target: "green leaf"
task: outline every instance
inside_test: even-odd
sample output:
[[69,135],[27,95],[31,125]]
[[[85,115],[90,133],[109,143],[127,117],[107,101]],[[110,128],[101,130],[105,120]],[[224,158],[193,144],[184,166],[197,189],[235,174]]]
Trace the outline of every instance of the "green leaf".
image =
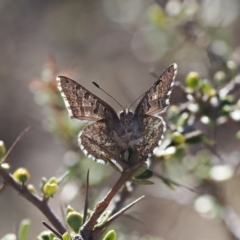
[[43,231],[42,234],[41,232],[37,238],[39,240],[53,240],[55,236],[52,232],[48,231]]
[[113,230],[111,230],[104,236],[103,240],[116,240],[116,232]]
[[22,220],[19,227],[18,232],[18,240],[27,240],[27,239],[29,232],[31,223],[30,220],[26,219],[24,220]]
[[83,222],[83,216],[79,213],[75,211],[71,212],[70,211],[67,215],[67,222],[69,226],[72,230],[74,233],[78,233],[81,226],[82,226]]
[[145,172],[146,171],[148,166],[146,162],[143,162],[137,169],[133,171],[132,176],[138,176]]
[[153,174],[153,172],[151,170],[147,169],[146,171],[141,174],[134,177],[134,179],[142,180],[151,178]]
[[144,185],[152,185],[155,183],[153,182],[145,179],[141,180],[143,179],[136,179],[134,176],[131,181],[137,184]]

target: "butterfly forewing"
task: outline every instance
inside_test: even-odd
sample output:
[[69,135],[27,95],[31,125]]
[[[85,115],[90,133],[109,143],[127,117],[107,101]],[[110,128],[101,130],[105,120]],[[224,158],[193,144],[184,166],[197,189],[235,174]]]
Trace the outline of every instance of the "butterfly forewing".
[[111,106],[93,94],[81,85],[73,80],[63,76],[59,76],[57,79],[58,83],[58,88],[60,91],[71,118],[76,118],[81,120],[96,121],[102,119],[118,119],[117,114]]
[[166,107],[170,104],[169,101],[170,96],[174,83],[174,79],[176,75],[177,71],[177,66],[176,64],[172,64],[161,74],[157,80],[150,89],[146,92],[137,106],[136,110],[135,111],[135,115],[140,115],[145,114],[152,115],[156,115],[160,113],[165,110]]

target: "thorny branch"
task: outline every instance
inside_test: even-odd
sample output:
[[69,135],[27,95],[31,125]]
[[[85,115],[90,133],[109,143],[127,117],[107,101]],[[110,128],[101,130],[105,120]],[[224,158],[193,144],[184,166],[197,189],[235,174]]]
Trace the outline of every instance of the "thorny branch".
[[111,201],[113,198],[124,184],[129,180],[133,173],[133,171],[143,162],[139,162],[139,163],[135,165],[131,168],[124,169],[120,177],[112,188],[107,194],[103,200],[97,203],[97,204],[92,215],[88,220],[82,227],[80,231],[81,235],[84,239],[88,239],[91,236],[92,230],[98,219],[108,206]]
[[22,196],[30,202],[40,210],[44,215],[51,223],[56,229],[58,232],[62,234],[66,232],[66,230],[64,226],[61,223],[58,218],[57,218],[49,207],[47,203],[42,199],[33,194],[28,190],[26,186],[16,182],[10,173],[5,169],[1,167],[0,168],[0,175],[2,176],[5,185],[9,185],[13,188]]

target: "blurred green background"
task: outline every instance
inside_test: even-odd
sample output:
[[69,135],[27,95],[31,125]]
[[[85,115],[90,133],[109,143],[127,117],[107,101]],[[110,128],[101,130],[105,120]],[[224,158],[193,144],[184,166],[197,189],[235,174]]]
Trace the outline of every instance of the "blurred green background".
[[[48,124],[43,116],[47,113],[35,102],[42,101],[35,98],[29,89],[31,82],[38,78],[47,79],[51,74],[52,58],[56,60],[58,69],[55,71],[60,75],[64,74],[76,80],[88,89],[110,103],[117,110],[121,110],[114,101],[93,86],[91,82],[94,81],[112,95],[124,106],[128,106],[151,86],[155,79],[148,72],[153,69],[158,75],[173,62],[177,63],[179,68],[176,80],[183,82],[189,71],[198,71],[201,77],[211,79],[214,72],[223,68],[226,60],[233,60],[238,67],[240,63],[240,2],[236,0],[173,0],[169,1],[163,0],[150,1],[136,0],[110,0],[88,1],[75,0],[29,1],[1,0],[0,7],[0,136],[8,148],[24,128],[31,124],[32,129],[17,146],[11,157],[12,169],[22,166],[27,167],[31,174],[31,182],[38,186],[42,176],[50,177],[60,172],[66,147],[46,130]],[[160,236],[164,239],[206,240],[215,239],[221,240],[234,239],[228,228],[223,222],[199,215],[189,203],[194,198],[194,194],[184,189],[169,190],[159,182],[155,186],[138,188],[134,195],[138,196],[146,193],[146,199],[131,211],[147,223],[143,224],[124,216],[117,221],[123,224],[121,231],[138,231],[141,236],[146,234]],[[8,187],[0,196],[0,236],[14,231],[22,218],[29,218],[33,220],[31,235],[33,239],[44,227],[40,224],[44,218],[33,206]],[[220,154],[230,163],[234,164],[239,161],[239,143],[230,140],[239,127],[232,126],[218,130],[217,138]],[[236,214],[240,211],[239,198],[239,177],[237,176],[218,185],[220,193],[225,196],[226,204],[235,209]],[[61,199],[56,197],[49,202],[55,212],[61,216]],[[175,104],[184,100],[175,88],[170,101]],[[105,167],[95,164],[89,174],[98,175],[97,171],[104,171]],[[100,187],[111,187],[113,176]],[[80,198],[74,204],[79,211],[83,208]],[[240,220],[234,222],[239,229]],[[99,193],[96,188],[94,197]]]

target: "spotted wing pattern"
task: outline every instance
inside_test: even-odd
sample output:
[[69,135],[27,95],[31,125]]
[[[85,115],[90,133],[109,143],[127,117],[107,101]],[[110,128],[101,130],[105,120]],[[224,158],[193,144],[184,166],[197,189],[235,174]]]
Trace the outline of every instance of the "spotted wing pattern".
[[150,89],[146,92],[137,106],[136,110],[135,111],[135,115],[138,116],[145,114],[150,115],[157,115],[163,111],[164,111],[166,107],[170,104],[169,100],[172,89],[174,85],[174,79],[176,75],[177,71],[177,66],[176,64],[172,64],[161,74],[157,80]]
[[60,91],[71,118],[76,118],[81,120],[96,121],[104,118],[109,120],[114,119],[118,119],[117,113],[115,112],[113,108],[101,99],[93,94],[81,85],[73,80],[63,76],[59,76],[57,79],[59,92]]
[[78,137],[79,144],[84,153],[98,162],[103,163],[107,163],[109,159],[113,159],[117,156],[115,155],[120,152],[120,150],[112,136],[112,131],[107,124],[107,121],[104,119],[102,119],[85,127],[83,131],[79,134],[79,139]]
[[122,150],[126,150],[130,147],[136,149],[140,154],[142,159],[146,159],[153,154],[154,149],[160,144],[165,130],[165,123],[162,118],[157,115],[169,105],[169,98],[174,84],[174,80],[177,70],[177,65],[173,64],[164,71],[153,85],[144,95],[137,106],[132,119],[131,112],[125,112],[126,117],[123,119],[119,118],[117,114],[112,107],[79,84],[73,80],[61,76],[57,78],[58,83],[58,87],[63,97],[69,112],[70,117],[82,120],[95,121],[95,122],[85,127],[79,135],[79,144],[84,153],[95,160],[102,163],[108,163],[109,159],[116,159]]
[[166,128],[165,123],[161,117],[160,117],[145,115],[143,118],[142,127],[143,125],[142,132],[142,138],[140,142],[136,145],[136,148],[141,155],[145,158],[152,156],[153,152],[153,151],[156,147],[160,146],[163,136],[164,131],[165,133]]

